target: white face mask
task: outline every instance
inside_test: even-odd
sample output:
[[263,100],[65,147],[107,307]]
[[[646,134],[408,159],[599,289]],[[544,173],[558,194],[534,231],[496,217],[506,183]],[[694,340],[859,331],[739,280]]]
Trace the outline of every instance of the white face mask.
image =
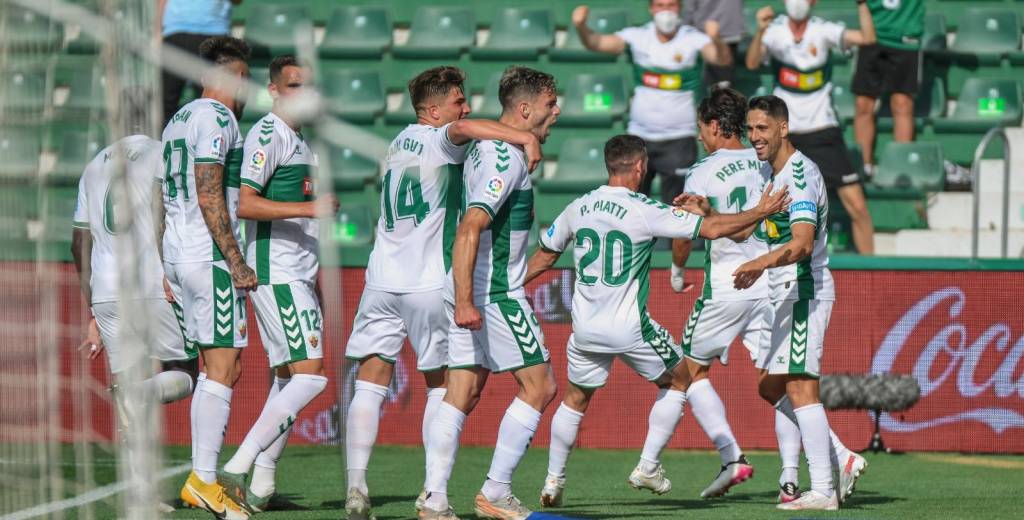
[[804,20],[808,17],[811,7],[810,0],[785,0],[785,6],[788,17],[796,21],[800,21]]
[[678,13],[671,10],[662,10],[654,14],[653,19],[657,30],[663,34],[670,34],[675,32],[681,24],[681,21]]

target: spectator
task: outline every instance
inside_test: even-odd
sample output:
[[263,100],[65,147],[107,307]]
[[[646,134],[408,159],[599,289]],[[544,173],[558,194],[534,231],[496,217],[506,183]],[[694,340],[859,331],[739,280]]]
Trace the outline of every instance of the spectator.
[[870,255],[874,253],[874,231],[860,178],[851,161],[833,108],[830,51],[874,43],[876,38],[871,14],[864,0],[857,0],[860,29],[848,29],[841,24],[809,16],[815,0],[785,0],[787,14],[776,18],[770,6],[763,7],[756,14],[758,29],[747,52],[746,65],[750,70],[756,70],[764,63],[771,63],[775,85],[773,93],[786,102],[789,110],[788,132],[790,142],[819,166],[829,191],[837,195],[851,219],[853,240],[859,254]]
[[890,105],[893,118],[893,140],[897,142],[908,142],[914,139],[914,98],[920,85],[922,53],[920,48],[923,29],[925,8],[923,0],[867,0],[877,32],[877,43],[863,46],[859,50],[851,90],[856,96],[856,109],[854,123],[856,140],[862,150],[865,173],[869,176],[874,175],[874,153],[876,134],[875,111],[876,100],[883,94],[890,94]]
[[[684,0],[683,23],[695,27],[703,27],[707,21],[713,20],[719,23],[721,40],[728,45],[733,56],[738,55],[738,44],[748,34],[743,9],[743,0]],[[728,65],[715,65],[710,63],[705,65],[704,76],[705,84],[710,88],[714,86],[727,87],[731,85],[734,75],[735,62]]]
[[[697,157],[694,92],[703,88],[699,57],[714,65],[731,65],[733,58],[728,46],[721,40],[718,21],[706,20],[703,33],[692,26],[682,25],[680,0],[649,0],[649,12],[654,20],[642,26],[626,28],[613,34],[600,34],[587,27],[589,8],[582,4],[573,11],[572,18],[584,46],[593,51],[618,55],[629,49],[636,83],[627,132],[645,140],[648,153],[648,169],[639,191],[649,195],[655,174],[661,176],[661,199],[668,204],[682,192],[686,173]],[[672,285],[679,292],[683,287],[681,263],[689,251],[690,241],[675,240],[672,245],[673,251]]]
[[[243,0],[159,0],[157,14],[162,33],[164,45],[176,47],[198,57],[200,44],[211,36],[226,35],[230,33],[230,18],[231,6],[240,4]],[[167,123],[180,107],[179,101],[186,84],[191,82],[187,79],[171,73],[165,69],[162,73],[163,126]]]

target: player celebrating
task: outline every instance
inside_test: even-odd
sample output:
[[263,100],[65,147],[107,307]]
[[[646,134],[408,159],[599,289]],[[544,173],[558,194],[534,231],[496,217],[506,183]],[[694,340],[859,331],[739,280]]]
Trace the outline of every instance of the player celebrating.
[[[317,166],[315,155],[304,138],[294,110],[282,105],[302,95],[310,80],[310,71],[291,55],[276,57],[270,62],[268,91],[274,100],[272,110],[251,129],[245,140],[238,217],[246,219],[247,263],[257,274],[258,286],[251,296],[263,344],[276,375],[262,412],[233,456],[218,475],[218,481],[236,503],[254,512],[265,510],[275,489],[274,470],[287,441],[288,432],[298,413],[327,386],[327,379],[323,374],[322,316],[317,287],[319,234],[318,203],[313,200],[313,169]],[[337,209],[336,198],[327,196],[324,212]],[[246,477],[255,464],[250,492],[246,492]]]
[[188,337],[198,343],[206,373],[200,375],[192,403],[193,469],[180,493],[184,502],[226,518],[246,518],[249,514],[225,494],[216,480],[217,462],[230,412],[232,389],[240,374],[239,351],[247,344],[245,290],[256,288],[257,276],[246,264],[238,245],[240,237],[237,215],[242,140],[237,121],[244,107],[244,82],[249,76],[247,61],[250,51],[247,43],[234,38],[220,36],[207,39],[200,48],[201,57],[213,66],[204,74],[202,97],[183,106],[171,119],[163,133],[163,199],[166,212],[163,248],[166,275],[175,299],[182,305]]
[[874,254],[873,226],[859,177],[850,160],[832,103],[831,49],[873,44],[876,38],[871,14],[865,1],[858,0],[860,30],[848,29],[842,25],[809,16],[815,0],[786,0],[787,14],[773,19],[775,11],[768,5],[757,12],[758,29],[747,51],[746,66],[751,70],[757,70],[763,61],[770,61],[775,79],[774,94],[791,106],[790,139],[795,146],[821,167],[827,187],[836,192],[851,218],[853,239],[858,252],[862,254]]
[[828,268],[827,229],[828,200],[817,165],[792,146],[788,139],[788,110],[784,101],[776,96],[763,96],[750,100],[748,116],[748,135],[759,159],[770,164],[774,182],[789,189],[794,200],[787,210],[773,215],[765,222],[770,253],[744,263],[736,269],[734,287],[740,290],[751,287],[767,268],[774,318],[770,331],[762,338],[758,360],[760,395],[797,423],[809,468],[812,489],[795,500],[779,504],[777,508],[790,510],[813,509],[837,510],[839,500],[852,492],[856,479],[868,464],[858,455],[848,452],[840,465],[840,487],[833,493],[830,453],[830,431],[827,417],[819,399],[819,380],[824,338],[835,295],[834,285]]
[[540,248],[530,259],[525,280],[532,280],[552,266],[572,243],[577,275],[572,307],[573,331],[567,346],[569,388],[553,419],[548,474],[540,498],[542,506],[559,506],[565,484],[565,466],[584,414],[595,391],[606,383],[613,360],[618,358],[661,389],[649,415],[649,428],[640,461],[627,480],[632,487],[662,494],[672,489],[658,458],[670,439],[683,412],[689,378],[681,359],[681,351],[668,332],[648,316],[647,305],[651,251],[656,237],[695,239],[698,235],[713,239],[741,231],[786,206],[785,190],[763,197],[757,207],[736,215],[712,215],[705,218],[655,201],[637,192],[647,169],[645,142],[636,136],[620,135],[607,141],[604,150],[609,183],[573,201],[540,238]]
[[442,290],[463,194],[461,170],[470,139],[497,139],[525,147],[531,171],[541,159],[539,139],[531,133],[491,121],[465,119],[471,109],[464,90],[465,74],[456,67],[436,67],[423,72],[409,82],[409,93],[419,121],[406,127],[392,142],[386,160],[387,168],[382,187],[382,215],[378,223],[375,244],[368,263],[366,284],[346,350],[346,357],[360,362],[346,425],[346,457],[348,484],[346,510],[350,519],[367,519],[371,517],[366,476],[368,463],[377,434],[381,409],[403,341],[408,337],[417,355],[417,368],[423,373],[428,390],[423,422],[423,445],[429,451],[427,430],[445,392],[445,372],[449,321],[444,309]]
[[[428,431],[426,497],[420,519],[457,519],[448,504],[447,485],[453,467],[463,423],[476,404],[490,372],[512,371],[520,390],[502,419],[487,480],[475,500],[476,513],[484,518],[522,519],[531,514],[512,493],[511,478],[538,426],[543,411],[556,392],[541,329],[523,293],[528,235],[533,221],[533,195],[527,160],[520,147],[498,140],[481,140],[474,145],[465,169],[467,209],[457,230],[451,261],[452,278],[445,287],[446,306],[453,315],[449,336],[449,389],[435,415]],[[541,143],[546,139],[559,113],[553,76],[524,67],[508,67],[500,79],[499,96],[503,110],[499,122],[534,134]]]
[[[154,233],[153,196],[153,171],[162,171],[159,142],[136,127],[133,134],[102,150],[86,167],[81,177],[73,225],[72,250],[83,294],[90,303],[94,317],[90,319],[88,336],[81,346],[89,348],[89,359],[97,358],[105,347],[114,383],[111,388],[121,416],[120,427],[129,427],[137,420],[138,408],[154,402],[169,403],[185,398],[192,393],[198,370],[197,352],[195,344],[185,339],[180,307],[166,298],[162,282],[164,277]],[[130,319],[122,319],[117,307],[124,296],[119,290],[122,273],[117,254],[116,233],[128,233],[136,254],[131,261],[139,266],[139,299],[125,303],[125,308],[136,309],[147,318],[148,328]],[[140,123],[148,119],[148,103],[152,94],[132,88],[121,97],[128,120]],[[160,361],[161,371],[137,385],[126,386],[120,375],[134,364],[149,358]],[[133,330],[126,336],[151,341],[148,357],[123,351],[121,325]],[[123,166],[127,182],[115,178]]]

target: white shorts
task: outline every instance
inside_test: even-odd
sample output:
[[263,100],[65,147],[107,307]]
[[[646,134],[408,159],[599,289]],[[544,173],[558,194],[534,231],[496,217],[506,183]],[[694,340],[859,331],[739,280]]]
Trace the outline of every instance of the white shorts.
[[770,374],[808,375],[816,378],[820,376],[821,361],[823,353],[823,343],[834,301],[805,300],[786,300],[773,302],[774,318],[772,327],[763,335],[757,367],[761,369],[767,369]]
[[173,264],[165,262],[165,273],[175,299],[182,307],[187,334],[188,338],[196,342],[200,348],[229,347],[241,348],[247,346],[246,301],[246,292],[236,290],[232,282],[230,273],[224,261],[213,261]]
[[262,341],[272,367],[310,359],[322,359],[324,348],[322,344],[322,313],[313,283],[302,281],[293,281],[285,284],[260,285],[250,296],[254,309]]
[[[143,346],[151,348],[148,358],[164,361],[191,360],[197,357],[198,351],[194,343],[185,340],[183,319],[179,307],[163,299],[147,299],[134,302],[130,305],[139,306],[148,322],[148,331],[138,327],[133,327],[133,334],[141,339]],[[95,303],[92,308],[108,357],[111,373],[118,374],[135,362],[124,353],[118,340],[121,321],[118,310],[118,302]]]
[[731,301],[707,300],[697,299],[683,332],[682,350],[685,356],[700,365],[708,366],[717,357],[723,365],[727,365],[729,347],[737,336],[741,337],[743,344],[748,350],[752,361],[757,361],[762,334],[770,325],[772,317],[772,306],[769,299],[743,300]]
[[474,331],[461,328],[453,323],[454,304],[447,301],[445,306],[450,320],[448,362],[449,368],[460,368],[481,367],[496,373],[519,369],[548,362],[550,354],[544,345],[544,337],[538,320],[525,298],[517,298],[479,306],[483,322],[482,329]]
[[430,371],[443,368],[447,357],[449,320],[445,312],[442,290],[411,293],[395,293],[366,289],[362,295],[345,354],[348,359],[360,361],[372,355],[390,363],[395,363],[407,336],[417,356],[417,370]]
[[659,330],[658,336],[651,341],[626,352],[597,352],[580,350],[576,344],[574,335],[570,335],[567,347],[568,369],[568,380],[575,386],[583,388],[598,388],[605,385],[610,373],[612,362],[618,358],[640,375],[649,381],[654,382],[678,365],[682,357],[682,351],[669,334],[652,320],[652,324]]

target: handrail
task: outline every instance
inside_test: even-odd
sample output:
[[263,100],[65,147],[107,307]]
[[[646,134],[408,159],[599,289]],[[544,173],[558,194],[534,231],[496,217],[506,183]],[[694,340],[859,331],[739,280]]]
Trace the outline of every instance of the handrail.
[[984,136],[976,149],[971,167],[971,176],[973,184],[973,206],[971,260],[977,260],[979,255],[980,217],[980,173],[982,156],[990,142],[997,136],[1002,139],[1004,147],[1003,207],[1002,212],[1001,247],[1001,258],[1006,258],[1008,253],[1009,198],[1010,192],[1010,159],[1011,153],[1008,138],[1004,129],[999,126],[988,131]]

